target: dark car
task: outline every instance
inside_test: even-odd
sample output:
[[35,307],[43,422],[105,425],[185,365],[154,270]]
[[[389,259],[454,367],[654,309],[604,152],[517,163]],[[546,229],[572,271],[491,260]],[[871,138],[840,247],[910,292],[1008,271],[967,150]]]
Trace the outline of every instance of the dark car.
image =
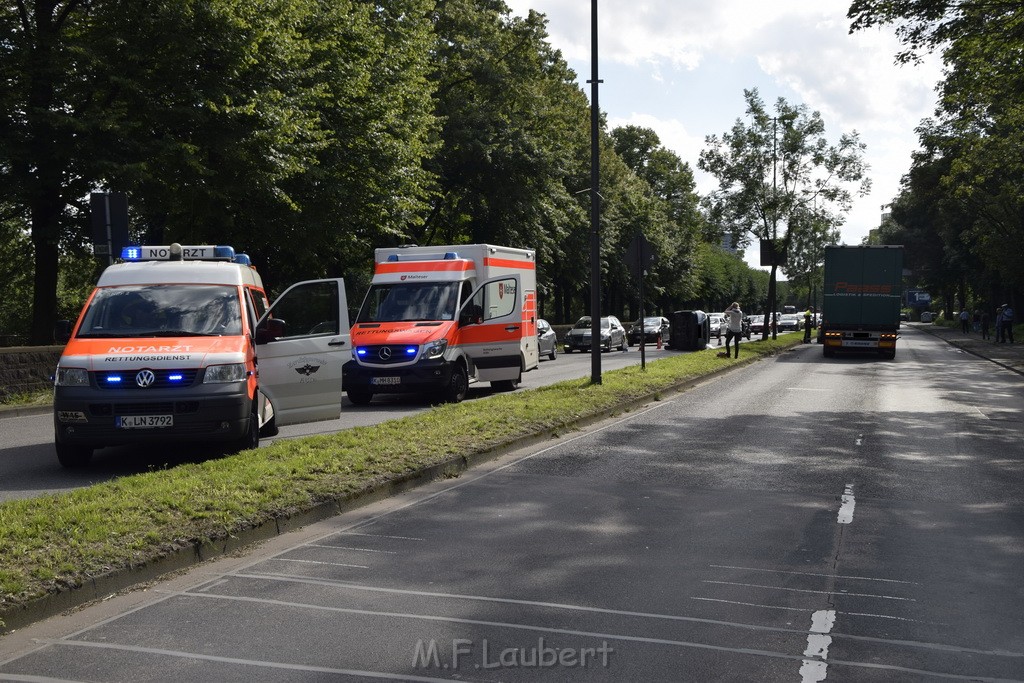
[[642,343],[640,341],[656,343],[660,335],[662,342],[667,344],[670,338],[670,323],[667,318],[658,316],[650,316],[643,319],[642,326],[639,320],[633,323],[629,332],[629,341],[630,345]]
[[548,322],[543,319],[537,319],[537,328],[538,350],[540,356],[547,356],[550,360],[554,360],[557,356],[557,342],[556,333]]
[[[610,350],[614,348],[621,350],[626,347],[626,332],[620,321],[614,316],[608,316],[600,318],[600,347],[604,350]],[[591,316],[582,316],[567,334],[565,340],[565,350],[568,354],[575,350],[584,351],[591,351]]]
[[671,341],[670,348],[681,350],[698,350],[705,349],[711,336],[710,325],[710,317],[704,311],[698,310],[673,311],[671,322]]

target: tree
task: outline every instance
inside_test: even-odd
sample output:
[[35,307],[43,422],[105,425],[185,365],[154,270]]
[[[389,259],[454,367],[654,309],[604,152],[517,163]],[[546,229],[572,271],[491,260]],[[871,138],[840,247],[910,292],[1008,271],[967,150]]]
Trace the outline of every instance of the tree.
[[[824,123],[819,112],[809,112],[805,105],[793,106],[780,97],[771,115],[755,89],[744,91],[749,123],[737,120],[730,132],[706,137],[706,149],[701,152],[698,166],[718,178],[719,188],[706,199],[713,219],[729,227],[737,244],[748,244],[750,235],[773,246],[776,252],[786,253],[790,246],[792,233],[789,229],[802,217],[811,216],[831,228],[840,226],[851,206],[854,193],[866,194],[870,186],[863,157],[865,147],[856,132],[841,135],[837,144],[830,144],[826,137]],[[776,307],[777,262],[770,271],[767,311],[773,311]]]

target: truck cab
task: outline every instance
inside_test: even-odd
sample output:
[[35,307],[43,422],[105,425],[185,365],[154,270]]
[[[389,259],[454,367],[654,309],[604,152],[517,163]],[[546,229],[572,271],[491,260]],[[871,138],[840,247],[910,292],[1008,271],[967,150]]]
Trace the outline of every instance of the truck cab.
[[173,245],[126,247],[121,262],[107,267],[87,300],[76,323],[59,325],[58,340],[66,343],[54,377],[54,427],[57,458],[64,467],[87,466],[95,449],[113,445],[186,442],[218,443],[229,453],[258,447],[260,436],[273,436],[281,424],[336,418],[340,412],[342,354],[349,353],[349,328],[344,281],[333,279],[294,283],[270,306],[261,279],[247,257],[227,247]]

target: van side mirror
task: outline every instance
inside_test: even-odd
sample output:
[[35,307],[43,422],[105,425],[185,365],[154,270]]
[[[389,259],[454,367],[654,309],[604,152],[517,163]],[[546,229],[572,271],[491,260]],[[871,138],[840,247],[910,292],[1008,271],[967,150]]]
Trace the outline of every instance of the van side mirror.
[[55,323],[53,335],[56,343],[61,344],[66,344],[70,339],[72,328],[72,323],[68,320],[60,320]]
[[256,344],[264,344],[274,341],[281,337],[285,336],[286,328],[286,324],[284,320],[275,318],[266,318],[259,326],[256,331]]

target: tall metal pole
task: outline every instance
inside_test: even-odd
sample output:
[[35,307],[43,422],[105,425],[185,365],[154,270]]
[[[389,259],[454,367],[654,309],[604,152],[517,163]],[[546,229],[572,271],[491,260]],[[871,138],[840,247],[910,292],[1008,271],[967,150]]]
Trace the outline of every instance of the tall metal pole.
[[600,199],[599,188],[600,164],[599,141],[599,113],[598,90],[600,81],[598,77],[598,0],[591,0],[592,13],[591,30],[592,52],[592,74],[589,82],[591,86],[591,185],[590,189],[591,209],[591,301],[590,307],[592,320],[591,331],[591,353],[592,365],[591,384],[601,384],[600,325],[601,312],[600,307]]

